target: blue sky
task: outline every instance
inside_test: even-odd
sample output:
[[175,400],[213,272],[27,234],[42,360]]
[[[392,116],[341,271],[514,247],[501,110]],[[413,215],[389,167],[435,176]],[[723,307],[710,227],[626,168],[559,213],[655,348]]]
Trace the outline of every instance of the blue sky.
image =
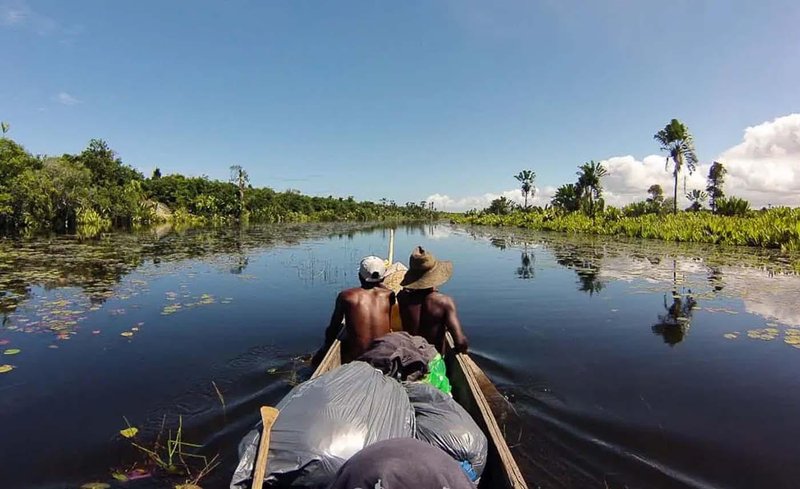
[[580,162],[632,155],[638,160],[659,151],[651,136],[674,116],[686,122],[695,135],[700,159],[707,162],[742,142],[744,129],[800,110],[800,1],[635,1],[581,2],[564,0],[495,2],[472,1],[335,2],[75,1],[0,0],[0,47],[3,52],[0,117],[12,124],[10,135],[35,153],[79,152],[90,138],[105,138],[126,162],[148,173],[157,165],[162,171],[227,178],[229,164],[241,164],[250,172],[252,184],[322,195],[353,195],[359,199],[423,200],[434,193],[459,198],[513,189],[513,174],[524,167],[536,170],[541,188],[571,181]]

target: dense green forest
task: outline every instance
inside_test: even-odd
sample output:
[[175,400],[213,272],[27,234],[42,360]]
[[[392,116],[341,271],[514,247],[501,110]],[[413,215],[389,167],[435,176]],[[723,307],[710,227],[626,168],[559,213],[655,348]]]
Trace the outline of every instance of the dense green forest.
[[258,188],[251,186],[246,172],[241,166],[231,166],[231,181],[212,180],[206,177],[188,177],[177,174],[163,175],[157,168],[149,178],[124,163],[103,140],[92,140],[80,154],[66,154],[59,156],[34,156],[18,143],[4,135],[0,140],[0,232],[51,230],[70,232],[83,229],[102,230],[115,226],[140,226],[167,220],[183,223],[219,223],[245,220],[263,222],[350,221],[412,220],[434,218],[438,215],[427,202],[408,202],[402,205],[382,199],[381,203],[358,202],[352,197],[318,197],[302,195],[297,191],[278,192],[269,188]]

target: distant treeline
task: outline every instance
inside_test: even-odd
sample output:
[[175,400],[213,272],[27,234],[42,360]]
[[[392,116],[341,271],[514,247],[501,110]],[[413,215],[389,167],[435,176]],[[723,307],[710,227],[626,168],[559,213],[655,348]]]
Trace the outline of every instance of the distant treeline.
[[407,202],[403,206],[382,198],[380,203],[358,202],[352,197],[311,197],[292,190],[281,192],[268,188],[256,188],[250,185],[246,171],[240,166],[231,166],[231,181],[227,182],[201,177],[188,177],[177,174],[163,175],[157,168],[149,178],[123,162],[103,140],[92,140],[80,154],[65,154],[61,156],[34,156],[10,138],[2,137],[0,141],[0,231],[39,230],[72,231],[82,227],[106,229],[112,226],[139,226],[167,220],[196,223],[246,220],[266,222],[415,220],[436,217],[436,211],[426,202]]

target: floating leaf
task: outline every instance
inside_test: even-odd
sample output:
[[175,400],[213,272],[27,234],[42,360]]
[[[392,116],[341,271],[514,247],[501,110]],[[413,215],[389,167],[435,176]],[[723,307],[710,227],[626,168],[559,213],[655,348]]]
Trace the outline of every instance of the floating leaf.
[[127,438],[131,438],[135,437],[138,432],[138,428],[134,427],[130,427],[119,431],[121,432],[120,433],[123,437]]
[[105,483],[99,482],[89,482],[79,487],[82,489],[107,489],[111,487],[110,485]]
[[129,331],[125,331],[121,333],[120,332],[121,336],[127,337],[131,337],[135,334],[134,333]]
[[1,341],[0,339],[0,345],[5,345],[9,343],[10,343],[10,341],[6,339],[2,339]]
[[12,371],[15,367],[11,365],[6,364],[4,365],[0,365],[0,374],[5,373]]
[[101,331],[99,330],[94,330],[93,329],[92,334],[100,334]]
[[138,332],[139,330],[139,328],[137,327],[133,327],[132,326],[131,331]]
[[738,333],[727,333],[722,336],[727,339],[734,339],[738,338]]
[[151,477],[152,473],[147,470],[139,468],[135,468],[127,473],[128,480],[135,480],[147,478]]
[[275,374],[277,372],[277,368],[271,368],[267,370],[268,375],[269,374]]
[[128,481],[128,477],[124,474],[120,472],[114,472],[111,474],[113,478],[119,481],[124,482]]
[[11,349],[7,349],[2,353],[5,355],[15,355],[21,352],[21,351],[22,350],[13,348]]

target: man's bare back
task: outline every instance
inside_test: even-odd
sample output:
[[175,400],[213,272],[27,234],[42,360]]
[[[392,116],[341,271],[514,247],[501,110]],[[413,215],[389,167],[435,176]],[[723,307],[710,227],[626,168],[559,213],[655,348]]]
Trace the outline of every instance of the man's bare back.
[[394,293],[380,284],[372,286],[365,284],[360,287],[344,290],[337,296],[335,308],[325,335],[325,344],[315,357],[313,364],[318,364],[339,333],[343,319],[346,326],[346,334],[342,339],[341,351],[343,364],[357,358],[366,351],[373,340],[391,332],[390,312],[394,299]]
[[468,348],[468,341],[462,330],[453,299],[431,288],[422,290],[403,290],[397,296],[400,313],[404,330],[411,334],[424,337],[427,341],[436,347],[439,352],[443,352],[445,344],[445,332],[450,331],[453,336],[457,352],[466,352]]

